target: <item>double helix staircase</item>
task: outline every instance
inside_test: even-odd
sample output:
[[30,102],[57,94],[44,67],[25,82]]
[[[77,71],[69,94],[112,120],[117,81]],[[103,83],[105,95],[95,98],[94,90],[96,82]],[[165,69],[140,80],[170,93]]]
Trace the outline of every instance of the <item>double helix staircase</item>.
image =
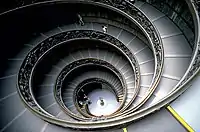
[[[0,20],[2,20],[0,37],[2,41],[0,52],[1,59],[0,74],[0,132],[23,132],[84,131],[88,130],[93,131],[123,131],[121,128],[125,126],[130,126],[131,131],[133,129],[140,131],[146,129],[141,129],[142,124],[154,122],[160,124],[155,118],[165,119],[165,111],[162,109],[183,93],[189,87],[185,87],[193,78],[197,73],[199,69],[199,25],[198,11],[195,7],[195,4],[188,0],[181,2],[158,0],[142,1],[116,0],[67,0],[65,1],[33,1],[29,3],[24,2],[21,7],[0,14]],[[184,131],[181,126],[177,131]],[[185,15],[179,15],[182,10]],[[169,130],[167,126],[162,130]],[[183,7],[188,10],[183,11]]]

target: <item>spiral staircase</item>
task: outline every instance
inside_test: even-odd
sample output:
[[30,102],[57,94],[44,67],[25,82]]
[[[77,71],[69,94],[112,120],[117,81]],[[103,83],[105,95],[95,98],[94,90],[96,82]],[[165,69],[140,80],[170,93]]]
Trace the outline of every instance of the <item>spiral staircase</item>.
[[[193,94],[198,92],[198,73],[200,66],[200,38],[199,7],[200,1],[182,0],[183,1],[170,0],[63,0],[41,1],[37,0],[27,1],[19,0],[0,4],[0,38],[1,42],[0,55],[1,62],[0,69],[0,132],[63,132],[82,131],[137,132],[156,131],[171,132],[198,131],[199,127],[193,127],[190,122],[194,123],[198,126],[198,120],[192,118],[193,116],[183,118],[179,117],[184,113],[200,117],[198,110],[187,111],[188,105],[192,104],[199,105],[198,94]],[[186,100],[192,100],[188,104]]]

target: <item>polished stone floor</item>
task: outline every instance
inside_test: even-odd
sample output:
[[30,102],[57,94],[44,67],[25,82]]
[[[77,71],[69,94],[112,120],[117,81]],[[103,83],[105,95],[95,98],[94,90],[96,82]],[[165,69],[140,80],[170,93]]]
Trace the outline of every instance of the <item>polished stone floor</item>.
[[113,113],[119,108],[120,104],[117,100],[115,94],[110,91],[106,89],[97,89],[93,91],[92,91],[88,96],[92,103],[88,106],[90,113],[97,116],[102,116],[109,115]]

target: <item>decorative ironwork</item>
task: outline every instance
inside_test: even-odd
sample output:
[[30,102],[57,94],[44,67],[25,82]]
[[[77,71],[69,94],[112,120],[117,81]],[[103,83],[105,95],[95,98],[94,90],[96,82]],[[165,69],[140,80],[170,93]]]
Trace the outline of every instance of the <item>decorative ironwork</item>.
[[136,106],[132,107],[131,111],[138,109],[143,104],[147,101],[144,100],[147,100],[156,88],[161,77],[161,73],[163,68],[164,58],[164,51],[161,39],[156,29],[149,19],[136,7],[130,2],[127,0],[89,0],[91,1],[107,5],[114,7],[116,11],[117,10],[122,11],[126,13],[128,17],[132,17],[130,18],[138,24],[138,25],[144,32],[147,35],[150,42],[151,43],[155,58],[155,70],[151,85],[150,86],[150,91],[142,101]]
[[[93,58],[86,58],[88,59],[83,59],[75,61],[71,63],[65,67],[64,67],[60,73],[57,78],[54,92],[55,96],[55,98],[57,102],[66,112],[68,114],[74,118],[80,120],[86,120],[86,118],[80,119],[82,118],[78,116],[69,110],[65,105],[62,99],[62,91],[63,83],[65,80],[65,79],[67,76],[68,75],[77,68],[82,67],[80,66],[91,65],[97,65],[103,67],[104,67],[111,70],[119,79],[122,85],[122,88],[124,88],[123,94],[124,92],[124,97],[123,102],[125,102],[126,92],[127,87],[124,79],[119,71],[113,66],[107,62],[105,61]],[[124,103],[122,103],[121,106],[122,107]],[[76,91],[75,89],[74,91]],[[89,120],[91,120],[90,118]]]
[[194,61],[187,75],[186,76],[174,89],[180,88],[182,86],[194,75],[195,75],[195,73],[199,70],[200,66],[200,47],[197,53]]
[[[30,83],[31,78],[34,71],[34,67],[36,66],[38,61],[50,50],[54,47],[67,41],[78,39],[87,39],[103,41],[109,43],[109,44],[114,46],[121,50],[128,58],[129,59],[134,71],[135,75],[135,88],[139,89],[140,76],[139,67],[137,61],[135,57],[125,45],[121,42],[115,38],[109,35],[105,34],[104,33],[91,30],[75,30],[71,31],[63,32],[61,33],[53,36],[45,40],[39,44],[29,52],[22,65],[19,71],[18,77],[18,81],[19,91],[22,96],[21,96],[25,102],[27,104],[32,108],[36,110],[43,111],[44,114],[46,111],[39,107],[39,106],[33,97],[32,90]],[[135,93],[136,97],[137,93]],[[75,65],[75,63],[72,64]]]
[[[56,46],[63,43],[71,40],[80,39],[91,39],[103,41],[108,43],[114,46],[123,52],[129,59],[135,73],[135,82],[136,88],[139,88],[140,76],[138,64],[134,56],[123,43],[122,43],[113,37],[100,32],[89,30],[77,30],[75,31],[63,32],[53,36],[45,40],[39,44],[29,52],[22,65],[19,72],[18,77],[18,89],[22,99],[30,109],[36,112],[39,116],[48,121],[59,125],[71,127],[83,128],[87,128],[91,125],[90,128],[104,127],[110,125],[101,126],[101,122],[96,122],[95,124],[87,124],[76,122],[73,123],[68,121],[64,121],[51,116],[47,115],[43,109],[41,109],[33,97],[32,92],[31,83],[30,83],[34,69],[40,59],[47,53]],[[143,13],[133,5],[127,1],[123,0],[87,0],[85,1],[100,3],[105,5],[109,5],[116,10],[124,12],[127,16],[139,26],[144,32],[147,36],[152,46],[153,51],[155,55],[155,71],[153,79],[151,86],[153,91],[155,89],[160,78],[163,65],[163,48],[162,43],[157,31],[153,25]],[[122,120],[125,118],[121,117],[116,119],[116,121]],[[60,96],[58,93],[56,96]]]
[[[82,87],[86,84],[93,83],[98,83],[105,84],[110,87],[107,87],[111,89],[109,89],[116,97],[117,100],[119,96],[119,94],[120,94],[118,90],[117,90],[107,81],[103,79],[99,78],[91,78],[87,79],[78,84],[73,93],[74,97],[73,98],[75,105],[78,109],[77,110],[81,113],[87,117],[91,117],[91,121],[93,119],[95,119],[93,118],[97,116],[95,116],[90,113],[89,112],[88,114],[88,110],[84,110],[84,111],[80,108],[79,107],[77,98],[80,91]],[[124,99],[126,96],[125,91],[123,92],[124,94]],[[121,87],[121,90],[123,90],[123,84]],[[121,107],[123,104],[122,102]],[[107,118],[106,116],[104,119]],[[103,117],[99,118],[102,119],[102,118]],[[87,113],[85,113],[86,111]],[[119,108],[120,110],[120,107]]]
[[156,76],[159,76],[160,72],[160,68],[162,67],[163,59],[163,46],[160,38],[158,34],[159,34],[153,25],[150,21],[139,9],[134,6],[127,0],[90,0],[92,1],[101,3],[112,6],[128,14],[129,16],[140,24],[139,26],[141,26],[148,35],[148,36],[151,40],[153,48],[154,49],[157,60],[157,66],[158,68],[156,72]]
[[[79,90],[80,92],[80,90],[83,86],[84,85],[90,83],[102,83],[103,85],[103,83],[111,87],[113,89],[111,89],[117,97],[119,94],[119,92],[107,81],[103,79],[99,78],[90,78],[88,79],[87,79],[78,84],[76,88],[73,93],[74,95],[78,93]],[[122,88],[123,90],[123,85]],[[123,79],[122,77],[121,79]],[[76,96],[75,97],[76,99]]]
[[[191,60],[193,60],[189,63],[191,63],[188,69],[190,70],[186,71],[185,76],[183,76],[181,80],[179,82],[173,89],[173,90],[177,89],[179,90],[180,89],[185,85],[186,85],[186,84],[188,81],[189,80],[200,70],[200,44],[199,37],[200,36],[196,35],[196,40],[197,40],[194,45],[193,48],[194,46],[193,56]],[[198,12],[199,14],[199,11],[200,7],[198,6],[200,3],[198,0],[192,0],[191,3],[191,5],[192,3]],[[195,16],[199,17],[197,16],[200,14],[195,15],[195,12],[193,12]],[[198,23],[199,23],[198,19],[197,22]],[[200,27],[196,27],[197,29]],[[171,91],[173,92],[175,91]]]
[[193,3],[195,7],[198,12],[199,17],[200,15],[200,0],[192,0],[192,4]]
[[[131,61],[135,75],[135,86],[138,90],[139,88],[139,78],[140,80],[139,72],[139,68],[137,65],[136,59],[135,58],[125,45],[113,37],[102,33],[90,30],[79,30],[74,31],[70,31],[61,33],[49,38],[41,43],[30,52],[26,58],[26,61],[30,61],[33,66],[41,55],[42,56],[44,53],[57,44],[67,40],[80,38],[97,39],[109,42],[109,43],[113,44],[120,49],[128,56]],[[152,42],[153,50],[155,54],[156,66],[155,72],[152,83],[152,90],[155,90],[156,86],[157,83],[160,78],[161,70],[162,72],[163,58],[163,47],[160,39],[158,34],[156,30],[152,24],[144,14],[138,9],[126,1],[122,0],[94,0],[94,2],[100,2],[105,4],[110,5],[118,9],[123,11],[129,15],[136,21],[141,24],[142,27],[148,35],[148,36],[151,40],[150,41]],[[20,72],[24,70],[27,72],[27,68],[26,65],[23,65],[20,70]],[[32,103],[36,105],[38,104],[33,101],[32,102],[31,104],[29,99],[28,101],[24,98],[31,106]],[[19,83],[19,86],[21,87],[24,85],[21,83]],[[30,64],[30,66],[29,76],[31,72],[31,66]],[[28,96],[32,93],[28,90],[26,90],[29,92]]]

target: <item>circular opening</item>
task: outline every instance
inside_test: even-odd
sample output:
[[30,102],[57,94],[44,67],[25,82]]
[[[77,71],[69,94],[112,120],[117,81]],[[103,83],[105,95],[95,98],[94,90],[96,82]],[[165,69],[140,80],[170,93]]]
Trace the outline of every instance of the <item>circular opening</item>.
[[89,113],[95,116],[106,116],[114,113],[120,107],[120,103],[117,98],[117,97],[113,91],[112,92],[112,87],[107,84],[103,82],[93,82],[86,84],[79,90],[77,99],[80,107],[87,107],[88,113]]

